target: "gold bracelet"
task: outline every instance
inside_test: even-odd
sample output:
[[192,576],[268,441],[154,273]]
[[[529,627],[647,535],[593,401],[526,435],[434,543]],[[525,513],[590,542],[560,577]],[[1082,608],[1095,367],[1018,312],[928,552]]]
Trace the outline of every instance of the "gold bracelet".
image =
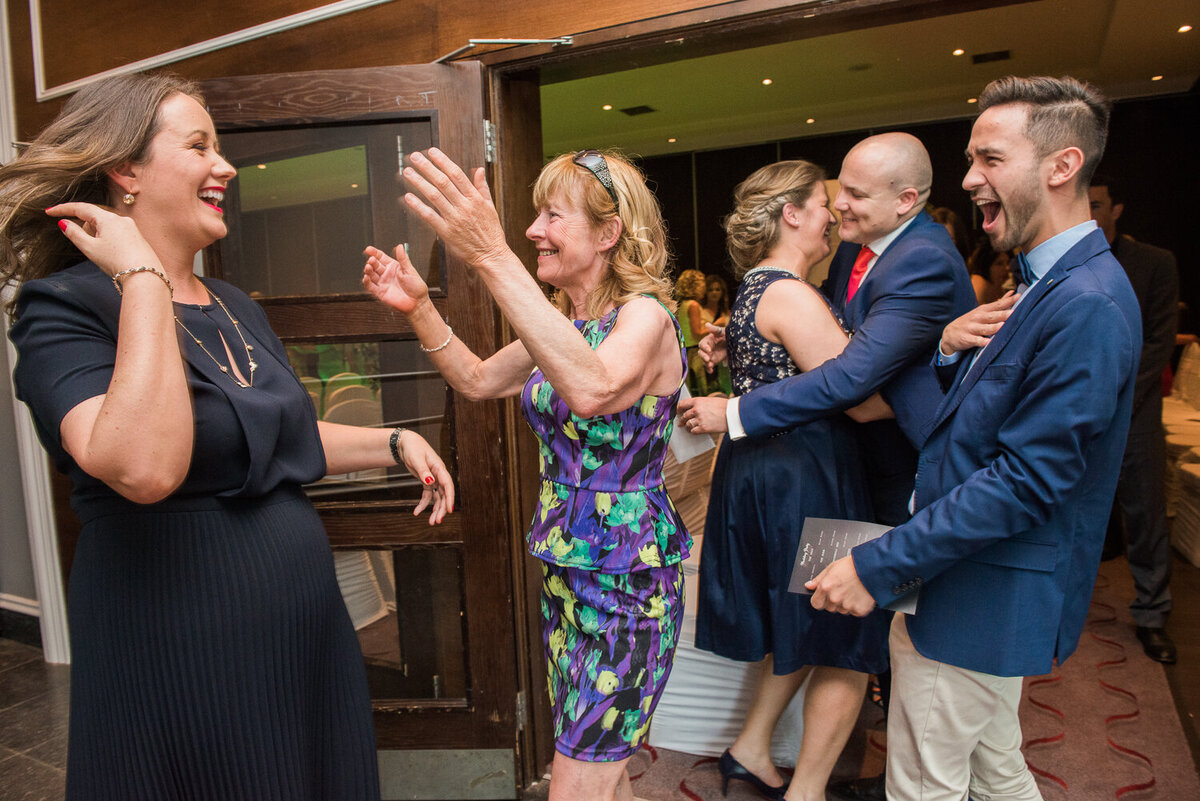
[[453,336],[453,330],[447,322],[448,335],[445,340],[438,346],[431,348],[426,348],[418,342],[420,350],[428,354],[436,353],[447,347],[450,343]]
[[149,272],[153,273],[159,277],[166,285],[172,298],[173,296],[173,286],[170,280],[163,271],[151,266],[140,266],[133,268],[125,269],[113,275],[112,278],[113,283],[119,295],[123,295],[122,286],[119,279],[136,273]]

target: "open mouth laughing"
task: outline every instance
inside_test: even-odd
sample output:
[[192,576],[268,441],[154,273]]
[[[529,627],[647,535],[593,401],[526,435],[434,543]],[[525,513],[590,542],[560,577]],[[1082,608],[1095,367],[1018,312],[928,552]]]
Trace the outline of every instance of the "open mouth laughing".
[[225,191],[223,187],[206,187],[200,191],[198,195],[199,199],[211,208],[219,212],[223,213],[221,206],[223,202]]

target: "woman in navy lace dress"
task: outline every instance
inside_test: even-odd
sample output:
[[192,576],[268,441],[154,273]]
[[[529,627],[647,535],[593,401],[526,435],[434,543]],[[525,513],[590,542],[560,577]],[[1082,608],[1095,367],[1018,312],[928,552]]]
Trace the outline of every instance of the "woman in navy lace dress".
[[[856,720],[868,673],[886,670],[889,612],[877,612],[864,619],[813,610],[807,597],[787,590],[805,517],[872,520],[851,420],[838,414],[769,438],[724,440],[716,461],[701,558],[696,646],[735,660],[762,662],[762,672],[742,731],[718,764],[725,779],[740,778],[771,798],[823,799],[825,784]],[[728,250],[743,278],[726,331],[733,388],[736,395],[816,367],[839,354],[849,339],[824,297],[805,281],[809,268],[829,254],[829,231],[834,222],[820,169],[804,161],[786,161],[759,169],[736,188],[734,210],[725,220]],[[788,788],[770,760],[770,740],[777,721],[806,676],[811,673],[805,699],[804,730],[794,778]],[[858,421],[890,415],[888,407],[876,396],[849,413]]]

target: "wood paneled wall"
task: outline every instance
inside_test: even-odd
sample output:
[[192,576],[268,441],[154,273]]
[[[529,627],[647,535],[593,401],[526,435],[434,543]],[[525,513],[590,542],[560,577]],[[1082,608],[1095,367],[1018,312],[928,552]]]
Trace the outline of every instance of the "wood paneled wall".
[[[189,59],[167,67],[196,80],[239,75],[359,67],[427,63],[466,44],[469,38],[550,38],[710,5],[712,0],[661,0],[649,5],[641,0],[609,0],[602,8],[575,0],[490,0],[395,0],[386,3]],[[254,3],[226,0],[181,4],[174,0],[40,0],[45,85],[58,85],[188,45],[324,5],[324,0],[258,0]],[[38,102],[35,95],[29,4],[21,0],[8,2],[18,134],[23,141],[32,138],[58,113],[62,100]]]

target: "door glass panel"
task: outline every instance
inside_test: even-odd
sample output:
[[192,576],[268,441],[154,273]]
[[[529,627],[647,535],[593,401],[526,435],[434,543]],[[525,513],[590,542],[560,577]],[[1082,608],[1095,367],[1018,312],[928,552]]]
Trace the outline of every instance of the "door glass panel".
[[[285,347],[291,364],[308,391],[320,420],[343,424],[387,428],[403,426],[421,434],[450,465],[447,413],[451,399],[445,382],[420,351],[416,340],[335,343],[293,343]],[[415,499],[421,495],[422,483],[399,466],[327,477],[307,487],[310,497],[322,501]]]
[[371,694],[374,699],[466,698],[466,670],[463,629],[462,562],[460,550],[456,546],[412,547],[391,550],[353,550],[334,553],[338,581],[363,651]]
[[401,168],[406,154],[432,145],[430,119],[221,132],[222,152],[239,172],[226,191],[225,207],[230,233],[220,244],[221,275],[255,297],[332,295],[361,293],[362,249],[371,243],[386,250],[406,242],[414,264],[434,289],[444,289],[442,263],[432,232],[409,218],[402,202]]

